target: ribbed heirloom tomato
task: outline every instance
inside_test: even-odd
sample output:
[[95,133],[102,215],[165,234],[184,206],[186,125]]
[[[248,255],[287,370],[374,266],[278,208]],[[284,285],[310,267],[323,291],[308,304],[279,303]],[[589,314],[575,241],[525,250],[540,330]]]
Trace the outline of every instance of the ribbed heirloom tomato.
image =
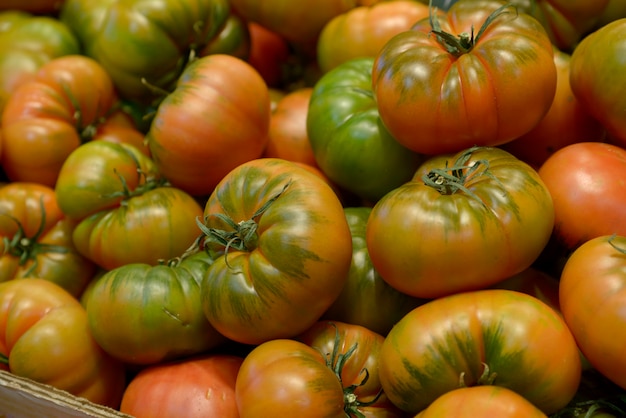
[[375,204],[368,220],[366,236],[368,250],[374,266],[384,280],[393,287],[407,294],[423,298],[432,298],[461,291],[477,289],[492,285],[526,269],[537,259],[550,239],[554,224],[554,208],[549,190],[532,167],[503,150],[493,147],[475,147],[450,156],[445,154],[433,157],[420,166],[412,180],[389,192]]
[[427,154],[454,152],[476,145],[498,145],[508,142],[532,129],[547,112],[554,97],[556,86],[556,71],[553,59],[552,44],[541,24],[529,15],[518,11],[515,7],[496,0],[459,0],[446,12],[438,11],[416,23],[411,29],[395,36],[386,43],[377,56],[372,75],[373,87],[382,121],[397,140],[410,149]]

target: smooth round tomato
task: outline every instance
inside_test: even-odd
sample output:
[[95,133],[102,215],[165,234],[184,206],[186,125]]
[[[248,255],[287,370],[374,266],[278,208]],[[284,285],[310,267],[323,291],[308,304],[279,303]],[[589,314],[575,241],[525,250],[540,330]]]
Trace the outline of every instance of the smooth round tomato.
[[193,195],[209,195],[222,177],[241,163],[260,157],[267,143],[271,112],[268,88],[262,78],[252,66],[241,59],[222,54],[216,54],[197,59],[188,66],[178,80],[175,90],[162,101],[158,108],[146,137],[151,154],[160,172],[175,186]]
[[136,418],[165,418],[169,417],[202,418],[210,417],[229,418],[239,418],[235,397],[235,383],[243,358],[234,355],[220,354],[208,354],[157,364],[143,368],[131,379],[124,393],[119,410]]
[[517,139],[502,145],[504,149],[538,169],[550,155],[562,148],[573,143],[595,141],[599,142],[603,141],[606,135],[604,126],[588,112],[572,92],[570,82],[570,69],[571,55],[555,49],[554,58],[557,71],[557,87],[554,99],[548,112],[540,122],[531,130]]
[[572,53],[570,75],[571,88],[577,99],[581,102],[588,112],[604,125],[609,135],[618,145],[626,146],[626,96],[621,93],[626,89],[626,80],[622,75],[626,69],[626,63],[623,58],[626,53],[626,18],[621,18],[606,25],[585,37],[577,46]]
[[88,327],[86,312],[77,299],[55,283],[37,278],[24,279],[0,283],[0,352],[4,360],[8,362],[10,373],[52,386],[88,400],[114,408],[118,407],[123,393],[125,382],[125,368],[123,364],[109,356],[94,340]]
[[389,192],[374,205],[367,224],[366,242],[373,265],[386,282],[401,292],[420,298],[432,298],[461,291],[474,290],[492,285],[526,269],[537,259],[550,239],[554,224],[554,210],[549,190],[532,167],[501,149],[490,147],[476,147],[451,155],[441,155],[433,157],[420,166],[412,180]]
[[491,385],[458,388],[445,393],[439,397],[424,410],[413,418],[434,418],[441,417],[470,418],[489,418],[493,417],[504,418],[548,418],[547,415],[522,396],[507,388]]
[[131,263],[105,272],[90,285],[89,295],[86,299],[86,310],[92,334],[101,347],[111,355],[130,364],[146,365],[200,353],[221,344],[226,339],[212,328],[204,315],[202,307],[200,285],[203,275],[213,261],[204,251],[154,266],[137,263]]
[[623,306],[626,300],[626,237],[622,235],[604,235],[590,239],[574,250],[568,259],[560,276],[559,299],[563,316],[574,336],[581,351],[592,366],[609,379],[622,388],[626,388],[626,362],[623,354],[626,340],[623,330],[626,323]]
[[395,36],[386,43],[377,56],[372,74],[373,88],[381,119],[391,134],[403,145],[417,152],[432,154],[455,152],[476,145],[500,145],[521,136],[533,128],[546,114],[554,98],[557,78],[552,44],[541,24],[528,14],[518,13],[514,6],[495,0],[459,0],[446,12],[437,9],[430,18],[422,19],[410,29]]
[[317,175],[287,160],[264,158],[250,161],[239,166],[226,175],[206,202],[203,222],[200,226],[205,236],[200,245],[216,257],[203,279],[201,288],[205,315],[217,330],[232,340],[247,344],[258,344],[270,339],[294,337],[315,323],[339,295],[347,279],[352,256],[352,243],[350,231],[340,200],[328,183]]
[[385,339],[379,355],[379,370],[382,387],[388,398],[402,410],[415,414],[423,410],[440,396],[461,386],[496,385],[510,389],[527,399],[546,414],[556,412],[570,402],[576,393],[581,377],[581,365],[578,348],[571,331],[558,313],[535,297],[519,292],[502,289],[488,289],[461,293],[433,300],[416,308],[403,317],[392,329]]
[[302,87],[287,93],[278,100],[274,109],[272,110],[267,144],[262,156],[272,158],[280,158],[317,167],[317,163],[309,140],[306,123],[309,107],[309,102],[313,91],[312,87]]
[[[98,61],[110,75],[118,91],[123,98],[142,103],[160,102],[163,91],[171,91],[188,63],[202,54],[202,49],[221,35],[223,30],[229,30],[230,6],[228,0],[161,0],[146,2],[139,0],[122,1],[114,0],[103,0],[96,2],[89,0],[65,0],[60,15],[60,20],[72,29],[82,44],[86,55]],[[249,39],[236,31],[230,34],[243,42],[249,43]],[[232,42],[233,52],[240,53],[238,42]],[[221,44],[229,44],[222,39]],[[245,30],[245,25],[240,29]]]
[[374,202],[392,189],[409,180],[424,159],[421,155],[406,148],[397,141],[384,126],[379,115],[378,106],[371,87],[373,58],[364,57],[352,59],[325,73],[315,85],[310,100],[306,123],[309,140],[318,166],[335,184],[367,201]]
[[352,236],[353,255],[348,278],[340,294],[322,317],[327,320],[344,322],[364,327],[385,336],[395,323],[411,310],[427,300],[412,297],[395,289],[385,282],[373,265],[366,245],[366,226],[372,208],[364,206],[360,207],[346,207],[344,211]]
[[[429,9],[427,5],[416,1],[398,0],[378,2],[368,6],[358,6],[331,19],[322,29],[317,44],[317,58],[321,71],[325,73],[342,63],[355,58],[367,57],[374,58],[387,41],[397,34],[410,29],[415,22],[427,16]],[[341,38],[341,42],[336,41]]]
[[2,166],[10,180],[35,182],[54,187],[60,169],[68,155],[83,143],[89,141],[94,128],[104,119],[118,100],[111,79],[104,69],[93,59],[80,55],[65,55],[51,60],[42,66],[33,79],[20,85],[11,95],[5,104],[2,116]]
[[53,282],[77,298],[95,274],[96,265],[78,252],[73,243],[72,235],[77,223],[66,217],[57,205],[55,190],[47,186],[36,183],[18,182],[10,182],[0,188],[0,283],[15,279],[36,277]]
[[623,180],[626,175],[626,150],[614,145],[595,142],[583,142],[567,146],[554,153],[540,168],[538,172],[553,198],[555,216],[554,235],[559,244],[570,250],[597,236],[615,234],[626,235],[626,213],[624,209],[626,202],[626,185]]
[[255,22],[247,22],[250,35],[250,50],[246,61],[258,71],[268,86],[272,88],[281,88],[286,80],[286,70],[289,64],[289,60],[291,53],[289,44],[284,37]]

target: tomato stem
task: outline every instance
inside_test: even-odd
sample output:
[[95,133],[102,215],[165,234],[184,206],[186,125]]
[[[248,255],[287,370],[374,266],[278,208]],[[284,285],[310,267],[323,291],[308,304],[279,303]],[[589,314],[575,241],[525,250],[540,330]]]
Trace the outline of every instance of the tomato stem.
[[493,11],[484,21],[476,35],[474,33],[474,26],[472,25],[470,33],[465,32],[455,36],[442,30],[439,20],[434,11],[432,5],[432,0],[429,0],[429,20],[431,27],[431,33],[435,35],[437,40],[446,50],[450,54],[458,57],[471,51],[488,27],[498,18],[513,9],[515,12],[515,17],[517,17],[517,8],[511,3],[506,4]]

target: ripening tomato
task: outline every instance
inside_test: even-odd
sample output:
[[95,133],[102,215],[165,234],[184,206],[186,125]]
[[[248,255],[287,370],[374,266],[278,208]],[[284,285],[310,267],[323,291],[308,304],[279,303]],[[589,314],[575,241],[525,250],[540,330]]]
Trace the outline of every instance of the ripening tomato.
[[130,263],[144,263],[153,265],[180,255],[191,245],[200,233],[195,218],[202,216],[202,207],[193,197],[184,191],[168,184],[158,171],[153,161],[139,150],[131,145],[106,141],[92,141],[79,147],[68,156],[61,169],[55,189],[59,206],[67,216],[78,221],[73,233],[73,241],[78,251],[101,267],[108,270]]
[[603,124],[612,140],[621,147],[626,147],[626,95],[622,94],[626,87],[626,78],[622,75],[626,70],[626,63],[623,59],[626,53],[626,17],[614,21],[602,27],[584,38],[573,51],[571,59],[570,80],[572,91],[588,112]]
[[386,282],[403,293],[422,298],[433,298],[461,291],[474,290],[492,285],[526,269],[537,259],[550,239],[554,224],[554,209],[549,190],[533,168],[500,148],[488,147],[476,147],[451,155],[434,156],[419,167],[413,180],[389,192],[374,205],[368,220],[366,235],[367,245],[373,265]]
[[588,240],[598,236],[615,234],[626,235],[626,213],[624,209],[626,202],[626,150],[614,145],[596,142],[581,142],[564,147],[548,158],[538,171],[541,178],[550,192],[553,200],[555,216],[554,233],[555,240],[567,250],[572,250]]
[[294,163],[282,159],[264,158],[250,161],[239,166],[226,175],[207,200],[204,211],[204,221],[200,226],[204,234],[202,247],[216,256],[204,277],[201,288],[205,315],[217,330],[232,340],[247,344],[257,344],[275,338],[288,338],[301,333],[319,319],[341,292],[348,275],[352,254],[351,234],[340,200],[328,183],[320,177]]
[[177,82],[176,89],[160,103],[146,137],[151,154],[159,171],[175,186],[195,196],[209,195],[223,176],[240,164],[260,157],[267,143],[271,112],[268,87],[255,69],[244,60],[223,54],[214,54],[195,60],[187,67]]
[[547,418],[547,415],[522,396],[508,388],[491,385],[458,388],[445,393],[436,399],[424,410],[413,418],[439,418],[443,417],[466,418]]
[[548,112],[538,125],[522,136],[512,141],[502,145],[502,148],[538,169],[545,161],[551,155],[557,150],[573,143],[595,141],[603,141],[605,137],[605,128],[587,110],[573,94],[570,83],[570,69],[571,55],[555,49],[554,58],[557,71],[557,87],[554,99]]
[[489,289],[461,293],[433,300],[416,308],[401,319],[388,334],[380,351],[379,370],[382,387],[388,398],[403,411],[415,414],[423,410],[440,396],[461,386],[498,385],[514,391],[528,400],[547,415],[557,411],[572,400],[577,391],[581,377],[581,365],[578,348],[571,331],[558,313],[535,297],[520,292],[503,289]]
[[157,364],[141,369],[130,381],[125,390],[119,411],[137,418],[205,418],[209,417],[222,418],[239,418],[235,397],[235,383],[243,358],[234,355],[220,354],[208,354]]
[[459,0],[446,12],[437,9],[430,18],[422,19],[409,30],[396,35],[385,44],[377,56],[372,75],[374,91],[381,119],[391,134],[406,147],[424,154],[451,153],[476,145],[502,145],[530,131],[546,114],[554,98],[557,78],[552,43],[540,23],[528,14],[518,13],[515,7],[497,0]]
[[574,336],[581,351],[592,366],[603,375],[622,388],[626,389],[626,360],[623,349],[626,344],[624,307],[626,302],[626,235],[604,235],[590,239],[574,250],[568,259],[561,274],[559,292],[560,303],[563,316]]
[[259,73],[270,88],[281,88],[286,80],[286,71],[288,67],[288,61],[291,53],[289,44],[284,37],[255,22],[248,22],[248,29],[250,33],[250,50],[247,60]]
[[114,408],[118,407],[123,393],[125,382],[125,368],[123,364],[109,356],[94,340],[88,328],[86,312],[77,299],[53,282],[37,278],[24,279],[0,283],[0,353],[5,361],[8,361],[10,373],[52,386],[88,400]]
[[55,189],[37,183],[11,182],[0,188],[0,283],[14,279],[36,277],[53,282],[77,298],[83,291],[97,270],[95,264],[80,254],[74,246],[72,236],[76,223],[64,215],[57,205]]
[[130,263],[105,272],[91,283],[85,305],[91,332],[98,343],[106,352],[128,364],[147,365],[204,352],[224,342],[225,338],[210,325],[203,312],[200,287],[201,281],[212,260],[204,251],[187,256],[182,253],[179,257],[157,265]]
[[[369,57],[374,58],[386,42],[395,35],[411,28],[414,23],[423,18],[428,16],[429,9],[427,5],[416,1],[405,0],[395,1],[382,1],[369,6],[358,6],[334,17],[322,29],[317,44],[317,58],[321,71],[325,73],[342,63],[355,58]],[[341,42],[336,41],[341,38]]]
[[33,79],[20,85],[7,100],[2,115],[2,166],[10,180],[35,182],[54,187],[61,167],[69,154],[83,143],[90,140],[94,128],[105,118],[118,100],[111,79],[104,69],[93,59],[80,55],[67,55],[51,60],[42,66]]

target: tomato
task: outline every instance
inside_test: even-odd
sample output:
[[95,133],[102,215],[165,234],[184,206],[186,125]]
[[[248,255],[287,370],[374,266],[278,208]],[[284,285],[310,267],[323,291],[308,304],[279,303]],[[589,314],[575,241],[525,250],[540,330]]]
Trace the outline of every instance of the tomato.
[[546,418],[548,416],[523,397],[511,390],[504,387],[486,385],[480,386],[459,388],[447,392],[439,397],[424,410],[416,415],[415,418],[433,418],[445,416],[453,416],[457,418],[497,417],[502,418]]
[[193,195],[209,195],[222,177],[241,163],[260,157],[267,143],[270,120],[270,103],[268,87],[255,69],[243,60],[225,54],[216,54],[197,59],[188,66],[178,81],[176,89],[160,103],[146,138],[152,156],[160,172],[175,186]]
[[432,17],[420,20],[410,30],[400,33],[389,40],[377,55],[372,75],[374,91],[381,119],[389,131],[399,142],[412,150],[426,154],[451,153],[476,145],[502,145],[530,131],[546,114],[553,100],[556,88],[557,74],[553,57],[553,47],[544,29],[536,19],[496,0],[458,0],[447,12],[437,11]]
[[58,12],[64,0],[30,0],[26,2],[18,0],[3,0],[1,9],[12,10],[44,14],[46,13],[53,14]]
[[609,0],[608,4],[600,16],[595,25],[594,29],[598,29],[605,25],[614,21],[622,18],[626,18],[626,2],[619,0]]
[[[145,103],[161,101],[161,90],[171,91],[190,58],[200,56],[203,48],[221,34],[229,22],[230,9],[228,0],[161,0],[146,2],[139,0],[124,1],[110,0],[95,2],[88,0],[65,0],[59,18],[74,31],[84,47],[85,53],[100,63],[111,76],[116,87],[123,98]],[[248,38],[234,31],[231,35],[248,43]],[[239,45],[235,42],[232,47],[240,54]]]
[[67,391],[72,394],[94,402],[115,408],[119,406],[125,383],[125,369],[124,365],[106,354],[94,340],[87,325],[87,317],[85,311],[76,298],[54,283],[43,279],[31,278],[27,280],[16,280],[0,283],[0,352],[7,362],[11,373]]
[[154,265],[161,260],[167,260],[183,253],[194,241],[200,233],[195,218],[202,216],[202,207],[190,194],[168,184],[155,167],[154,162],[133,146],[105,141],[92,141],[81,146],[69,155],[59,174],[59,180],[55,189],[59,206],[68,217],[79,221],[73,233],[73,241],[78,251],[101,267],[108,270],[130,263],[144,263]]
[[[428,6],[422,3],[407,0],[378,2],[369,6],[358,6],[332,18],[322,29],[317,44],[317,58],[321,71],[325,73],[342,63],[355,58],[367,57],[374,58],[387,41],[397,34],[409,29],[417,21],[428,16]],[[341,38],[341,42],[336,41]]]
[[553,198],[555,217],[554,237],[559,244],[570,250],[597,236],[615,234],[626,235],[626,215],[624,208],[626,193],[626,184],[622,181],[626,173],[626,150],[610,144],[594,142],[584,142],[570,145],[554,153],[540,168],[538,172]]
[[117,100],[116,94],[110,78],[106,72],[95,60],[79,55],[66,55],[49,61],[40,68],[34,79],[19,86],[7,100],[2,115],[2,166],[10,180],[17,181],[35,182],[54,187],[60,169],[68,155],[83,143],[90,140],[93,127],[106,117]]
[[344,357],[337,359],[335,366],[346,394],[346,404],[344,408],[349,416],[358,416],[357,411],[369,418],[396,417],[402,416],[402,412],[390,403],[382,391],[378,374],[379,352],[384,340],[383,336],[362,326],[336,321],[318,321],[296,339],[316,349],[332,362],[332,358],[339,353],[344,353]]
[[571,59],[570,80],[572,91],[588,112],[604,125],[610,137],[619,145],[626,146],[626,97],[621,93],[626,87],[626,80],[621,75],[626,67],[622,58],[626,52],[626,17],[613,21],[585,37],[573,51]]
[[287,93],[277,101],[275,109],[271,113],[268,142],[262,156],[272,158],[280,158],[317,167],[317,164],[308,135],[306,122],[309,108],[309,102],[313,91],[312,87],[303,87]]
[[488,289],[461,293],[436,299],[420,306],[407,314],[394,326],[385,339],[379,355],[379,370],[382,387],[389,399],[402,410],[415,414],[423,410],[440,396],[461,386],[494,385],[505,387],[521,395],[547,414],[557,411],[569,403],[576,393],[581,377],[581,366],[578,348],[570,330],[558,313],[535,297],[519,292],[502,289]]
[[626,362],[623,355],[623,349],[626,342],[622,330],[626,323],[623,310],[626,293],[626,238],[622,235],[604,235],[590,239],[574,250],[564,266],[560,279],[559,296],[562,313],[582,352],[593,367],[609,379],[622,388],[626,388]]
[[517,6],[520,12],[528,13],[539,21],[546,30],[553,44],[561,50],[571,52],[582,38],[595,26],[611,0],[596,0],[592,1],[580,0],[514,0],[513,4]]
[[373,266],[368,251],[366,241],[366,225],[372,209],[368,207],[346,207],[344,211],[352,236],[353,255],[348,278],[341,293],[324,315],[324,319],[348,323],[362,326],[382,335],[386,335],[394,324],[412,309],[426,301],[412,297],[395,289],[387,284]]
[[139,371],[128,384],[121,401],[120,412],[131,415],[136,418],[158,418],[171,417],[202,418],[206,417],[239,418],[235,397],[235,382],[243,359],[237,356],[222,354],[196,356],[146,367]]
[[262,2],[255,0],[231,0],[230,2],[235,10],[248,21],[255,22],[285,38],[289,43],[304,46],[314,45],[324,25],[334,17],[357,6],[357,0],[316,0],[312,1],[270,0]]
[[205,253],[200,252],[180,259],[157,265],[130,263],[110,270],[98,277],[90,288],[89,296],[86,300],[86,311],[92,334],[101,347],[111,355],[129,364],[147,365],[203,352],[224,342],[225,338],[209,324],[202,310],[200,284],[203,276],[213,260]]
[[205,236],[201,246],[215,256],[215,262],[208,268],[201,285],[204,312],[211,324],[221,333],[232,340],[247,344],[257,344],[274,338],[289,338],[302,332],[319,319],[341,292],[349,272],[352,254],[351,234],[340,200],[328,183],[318,176],[292,162],[280,159],[264,158],[244,163],[227,174],[207,200],[201,228]]
[[374,59],[365,57],[355,59],[345,62],[324,75],[315,85],[310,100],[307,118],[307,131],[317,165],[335,184],[366,200],[374,202],[392,189],[409,180],[422,161],[423,157],[399,144],[383,125],[371,87],[371,73]]
[[0,188],[0,247],[0,283],[14,279],[36,277],[53,282],[74,296],[79,296],[95,273],[96,268],[94,264],[79,253],[73,244],[72,235],[76,223],[66,218],[57,205],[55,191],[50,187],[34,183],[12,182]]
[[549,190],[534,169],[505,151],[491,147],[476,147],[452,155],[441,155],[427,160],[417,171],[414,179],[391,191],[376,203],[368,219],[366,234],[366,242],[373,265],[386,282],[401,292],[420,298],[433,298],[461,291],[474,290],[492,285],[526,269],[536,260],[550,239],[554,224],[554,210]]
[[80,54],[80,44],[69,28],[57,19],[47,16],[34,16],[28,13],[13,9],[0,12],[0,19],[2,26],[0,33],[0,111],[13,91],[22,83],[33,78],[39,68],[51,59],[65,55]]
[[555,49],[554,59],[557,70],[557,88],[554,100],[547,114],[531,131],[512,141],[502,145],[501,147],[538,169],[550,155],[559,149],[572,143],[594,141],[602,142],[605,137],[605,127],[599,123],[575,97],[570,87],[570,69],[571,55]]
[[277,88],[281,88],[285,79],[285,72],[288,65],[288,61],[291,53],[289,44],[284,37],[255,22],[248,22],[248,27],[250,34],[250,52],[247,60],[259,73],[269,87]]
[[530,266],[529,268],[494,285],[492,288],[507,289],[516,291],[528,294],[537,298],[560,313],[559,292],[559,279],[538,269]]

